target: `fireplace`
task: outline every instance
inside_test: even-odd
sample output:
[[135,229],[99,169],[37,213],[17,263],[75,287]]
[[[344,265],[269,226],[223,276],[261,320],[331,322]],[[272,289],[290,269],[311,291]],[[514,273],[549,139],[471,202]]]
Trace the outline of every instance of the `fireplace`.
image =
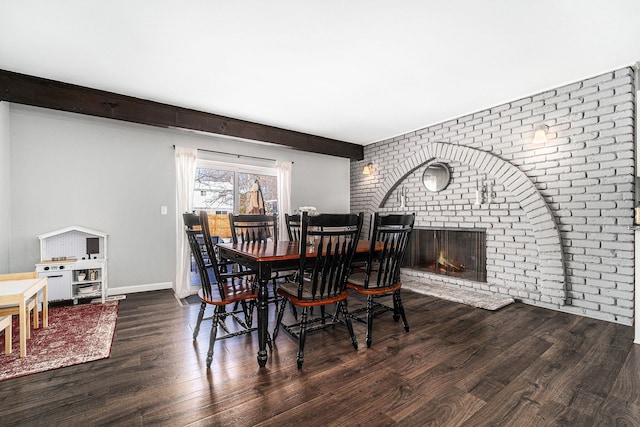
[[447,228],[443,229],[421,228],[415,228],[412,233],[403,266],[410,269],[455,277],[468,280],[486,282],[486,231],[482,229],[459,229]]

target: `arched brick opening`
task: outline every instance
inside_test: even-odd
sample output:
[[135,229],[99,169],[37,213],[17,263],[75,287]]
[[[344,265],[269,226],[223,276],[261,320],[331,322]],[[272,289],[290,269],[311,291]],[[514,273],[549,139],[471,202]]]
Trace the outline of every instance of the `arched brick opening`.
[[434,142],[426,145],[402,163],[394,167],[394,169],[381,185],[371,200],[369,207],[370,213],[382,207],[395,189],[403,180],[417,169],[437,159],[438,161],[461,162],[485,173],[503,185],[519,203],[532,227],[538,248],[541,297],[542,301],[565,305],[566,301],[565,276],[565,269],[561,237],[553,215],[547,203],[530,179],[517,167],[488,152],[464,146],[441,142]]

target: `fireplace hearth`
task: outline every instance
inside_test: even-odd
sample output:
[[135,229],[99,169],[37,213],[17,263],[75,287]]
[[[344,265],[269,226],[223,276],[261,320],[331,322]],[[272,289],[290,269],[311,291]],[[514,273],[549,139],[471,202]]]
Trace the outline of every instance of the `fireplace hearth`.
[[427,228],[414,228],[405,257],[403,267],[410,269],[475,281],[486,282],[486,231],[482,229],[470,229],[448,228],[441,229]]

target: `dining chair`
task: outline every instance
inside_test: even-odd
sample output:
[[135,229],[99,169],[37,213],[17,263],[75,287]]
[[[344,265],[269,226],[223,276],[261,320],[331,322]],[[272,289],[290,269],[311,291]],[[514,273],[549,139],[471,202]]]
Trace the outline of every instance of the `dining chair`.
[[[285,213],[285,223],[287,228],[287,232],[289,241],[299,241],[301,232],[301,218],[300,214],[290,215]],[[291,281],[295,281],[297,272],[293,272],[287,280]],[[293,316],[298,319],[297,311],[294,305],[291,305]]]
[[[333,326],[338,322],[338,315],[341,313],[348,330],[353,347],[357,350],[358,346],[345,300],[349,294],[346,288],[346,280],[349,274],[350,265],[357,247],[362,226],[363,214],[323,214],[312,216],[303,213],[301,220],[302,226],[300,242],[300,259],[296,282],[284,282],[278,287],[277,292],[284,300],[279,308],[275,327],[272,338],[275,342],[279,328],[283,327],[298,340],[297,367],[301,369],[304,359],[304,348],[307,333],[317,329]],[[294,333],[292,328],[282,323],[285,307],[288,302],[302,309],[298,333]],[[326,322],[325,316],[321,316],[320,325],[310,326],[309,309],[313,307],[324,307],[331,304],[336,304],[336,310],[331,319],[331,323]],[[307,255],[307,247],[313,252],[314,256]]]
[[[371,347],[373,317],[388,311],[393,311],[393,317],[396,322],[401,318],[405,331],[410,332],[400,294],[401,284],[400,269],[415,220],[415,214],[391,214],[383,215],[375,213],[372,220],[372,234],[367,264],[364,271],[356,271],[347,278],[347,288],[367,296],[366,307],[350,314],[353,318],[367,325],[366,341],[367,347]],[[392,295],[393,308],[373,300],[373,299]],[[362,319],[359,314],[366,311],[366,319]],[[376,251],[376,245],[382,246]]]
[[[38,300],[37,295],[27,300],[25,307],[27,319],[32,319],[32,324],[34,329],[39,328]],[[32,279],[38,277],[37,272],[28,272],[12,273],[0,274],[0,281]],[[19,315],[19,305],[4,305],[0,307],[0,316],[6,316]],[[28,339],[31,335],[31,327],[25,332]],[[31,322],[27,322],[28,325]],[[2,286],[1,282],[0,286]]]
[[[231,235],[233,243],[257,243],[271,241],[278,243],[278,226],[277,215],[251,214],[246,214],[236,215],[229,212],[229,220],[231,231]],[[272,274],[272,295],[268,299],[274,303],[277,310],[279,299],[276,292],[278,279],[289,280],[294,272],[288,269],[286,270],[274,270]]]
[[[205,238],[205,233],[210,234],[206,212],[202,211],[200,214],[192,213],[184,213],[183,218],[185,225],[185,230],[201,282],[201,288],[198,292],[201,304],[193,334],[193,341],[197,338],[207,305],[215,306],[211,327],[209,347],[206,360],[207,368],[211,365],[213,357],[215,341],[229,338],[255,331],[257,328],[252,327],[252,311],[257,298],[257,291],[251,276],[246,273],[228,273],[221,270],[214,252],[209,252],[209,247],[213,246],[210,239]],[[227,317],[231,317],[236,324],[232,331],[226,323]],[[228,306],[237,304],[242,308],[238,310],[233,309],[227,310]],[[216,280],[215,284],[211,283],[209,271],[212,271]],[[224,331],[224,335],[217,336],[218,327]],[[201,245],[199,237],[205,240],[205,248]],[[205,252],[210,263],[205,263]],[[240,315],[244,316],[243,320]]]
[[232,240],[234,243],[255,242],[266,242],[269,240],[277,242],[278,238],[277,215],[255,214],[243,214],[237,215],[229,212],[229,220]]
[[4,335],[5,349],[4,354],[6,355],[11,353],[12,343],[12,316],[0,316],[0,331],[4,330]]
[[[287,227],[287,230],[289,241],[299,241],[301,233],[301,215],[297,214],[293,215],[285,214],[285,223]],[[298,319],[297,312],[295,305],[291,305],[292,311],[296,320]],[[298,272],[294,272],[288,279],[290,281],[295,281],[295,276]],[[324,305],[321,309],[321,317],[324,317]],[[310,313],[313,314],[313,307],[310,308]]]
[[285,214],[285,224],[286,224],[289,241],[300,241],[301,225],[301,219],[299,214],[293,215]]

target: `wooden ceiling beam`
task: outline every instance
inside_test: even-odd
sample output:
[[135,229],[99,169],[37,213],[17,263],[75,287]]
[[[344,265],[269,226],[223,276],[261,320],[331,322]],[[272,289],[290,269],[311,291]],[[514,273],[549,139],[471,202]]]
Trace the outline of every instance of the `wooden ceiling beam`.
[[16,103],[124,121],[166,128],[171,127],[194,130],[227,136],[271,143],[304,151],[359,160],[364,158],[364,148],[360,145],[251,122],[124,95],[8,71],[0,70],[0,100]]

